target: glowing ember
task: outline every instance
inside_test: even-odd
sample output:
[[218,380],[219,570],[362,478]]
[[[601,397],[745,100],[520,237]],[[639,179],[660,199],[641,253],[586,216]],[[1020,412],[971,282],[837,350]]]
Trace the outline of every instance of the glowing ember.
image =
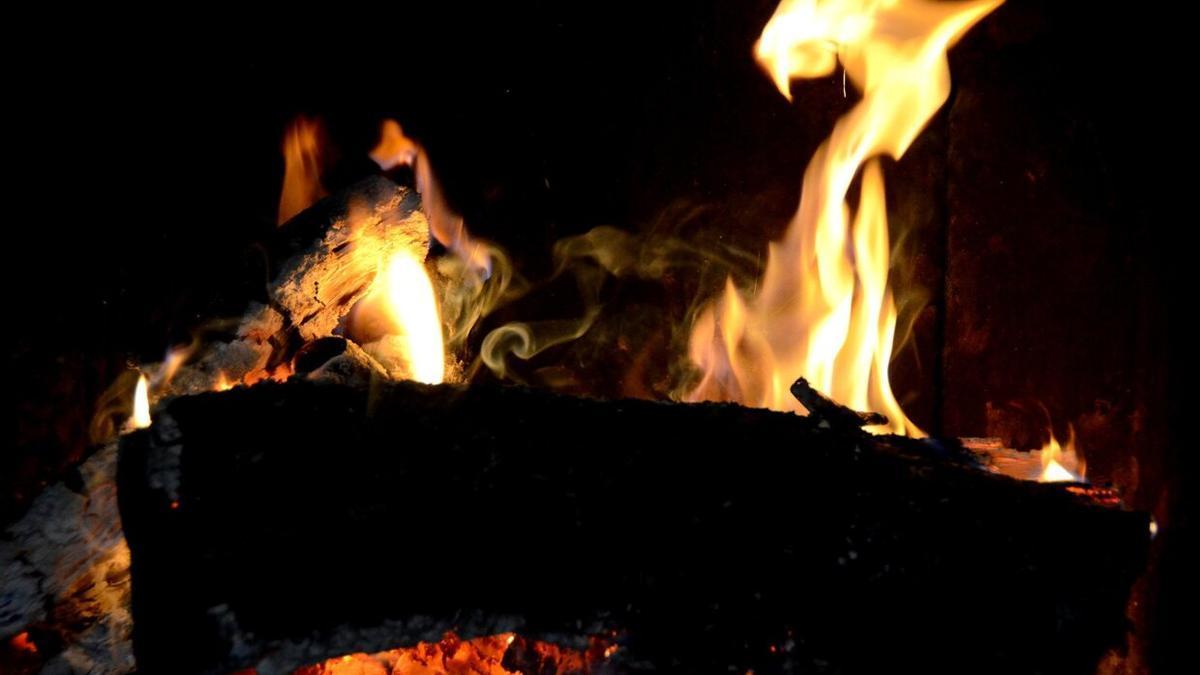
[[32,655],[38,653],[38,649],[35,643],[31,640],[28,631],[19,634],[10,639],[10,644],[12,648],[18,651]]
[[128,422],[129,429],[141,429],[151,426],[151,419],[149,397],[149,387],[147,378],[144,374],[140,374],[134,393],[132,414]]
[[1086,466],[1076,449],[1074,428],[1069,425],[1068,430],[1069,435],[1065,447],[1060,445],[1052,430],[1050,432],[1050,438],[1040,451],[1040,458],[1043,469],[1038,479],[1041,482],[1086,482]]
[[422,262],[406,251],[402,250],[393,255],[383,273],[382,279],[386,310],[391,321],[394,333],[385,340],[386,348],[407,365],[411,379],[430,384],[442,383],[445,375],[445,361],[443,335],[437,304],[432,285]]
[[[765,274],[749,298],[729,281],[722,297],[704,310],[693,325],[688,352],[704,376],[687,398],[691,400],[732,400],[751,406],[803,411],[787,389],[797,377],[803,376],[817,389],[850,408],[886,413],[890,424],[870,430],[924,436],[903,413],[891,390],[888,373],[897,315],[888,279],[889,245],[883,175],[877,156],[900,157],[927,121],[948,98],[950,83],[946,52],[968,28],[1001,3],[997,0],[943,3],[920,0],[785,0],[765,27],[755,54],[788,100],[791,79],[829,76],[840,61],[850,82],[863,93],[860,102],[838,121],[830,137],[819,147],[805,171],[800,204],[783,239],[770,245]],[[851,216],[847,196],[859,168],[863,167],[857,211]]]
[[319,142],[320,127],[315,120],[301,116],[293,121],[286,132],[282,149],[285,162],[285,171],[278,212],[278,223],[282,224],[326,195],[320,181],[320,164],[321,150]]
[[595,666],[611,657],[617,650],[617,645],[592,637],[586,651],[566,649],[548,643],[526,640],[512,633],[506,633],[464,641],[453,633],[448,633],[437,643],[420,643],[410,648],[396,649],[374,654],[356,653],[329,659],[321,663],[296,670],[294,675],[443,675],[463,673],[494,675],[514,675],[521,672],[554,673],[562,675],[591,672]]

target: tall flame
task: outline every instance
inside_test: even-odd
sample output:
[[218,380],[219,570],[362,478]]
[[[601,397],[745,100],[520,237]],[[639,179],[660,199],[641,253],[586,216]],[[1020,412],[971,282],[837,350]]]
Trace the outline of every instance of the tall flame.
[[[840,61],[849,80],[862,92],[862,99],[837,122],[830,137],[817,150],[805,171],[800,204],[783,239],[769,246],[766,269],[755,294],[748,298],[729,281],[721,298],[700,312],[692,330],[688,353],[704,374],[689,400],[733,400],[749,406],[802,411],[787,389],[799,376],[847,407],[886,413],[890,424],[870,430],[921,436],[925,434],[905,416],[891,390],[888,373],[898,312],[888,282],[889,247],[883,174],[876,156],[900,157],[950,93],[950,79],[946,51],[968,29],[1002,1],[932,2],[925,0],[784,0],[764,29],[754,54],[789,101],[791,79],[829,76]],[[859,168],[863,166],[858,210],[852,216],[847,196]]]
[[445,358],[442,328],[433,287],[423,263],[408,251],[401,250],[391,257],[384,272],[383,283],[386,310],[393,326],[394,334],[389,344],[394,345],[399,357],[407,364],[411,379],[430,384],[440,384],[445,376]]
[[285,170],[278,212],[277,223],[281,225],[326,195],[321,183],[320,168],[321,153],[319,124],[316,120],[300,115],[289,126],[285,134],[282,149],[285,162]]

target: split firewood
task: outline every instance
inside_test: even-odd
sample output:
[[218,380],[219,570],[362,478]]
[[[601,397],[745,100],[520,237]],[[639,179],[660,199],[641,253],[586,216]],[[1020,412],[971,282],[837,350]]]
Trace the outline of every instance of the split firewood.
[[382,261],[402,249],[410,251],[417,260],[425,260],[429,250],[429,227],[416,194],[381,177],[372,177],[353,186],[341,195],[320,202],[282,226],[286,241],[293,244],[307,240],[307,245],[286,247],[289,252],[268,290],[271,306],[281,312],[287,325],[296,329],[302,340],[307,341],[330,335],[357,301],[368,292]]

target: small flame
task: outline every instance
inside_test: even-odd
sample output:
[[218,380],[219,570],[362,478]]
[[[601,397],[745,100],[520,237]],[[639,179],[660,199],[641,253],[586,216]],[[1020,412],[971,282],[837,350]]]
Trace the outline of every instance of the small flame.
[[420,147],[411,139],[405,135],[401,126],[396,120],[388,119],[383,122],[381,126],[380,139],[375,148],[370,151],[369,155],[371,159],[385,171],[399,166],[414,166]]
[[170,348],[167,352],[162,363],[154,374],[151,384],[157,391],[169,386],[175,375],[183,364],[192,354],[196,347],[196,342],[188,345]]
[[445,375],[444,342],[437,304],[432,284],[423,263],[407,251],[402,250],[394,254],[388,262],[382,278],[385,306],[395,332],[390,344],[395,345],[399,357],[408,365],[411,379],[430,384],[442,383]]
[[141,373],[135,388],[133,402],[133,411],[128,423],[130,429],[142,429],[151,426],[151,419],[149,397],[149,385],[147,377]]
[[277,223],[281,225],[326,195],[321,183],[320,169],[321,149],[319,140],[320,136],[320,125],[316,120],[300,115],[291,124],[286,131],[282,149],[285,162],[285,171],[279,206]]
[[[841,61],[849,80],[863,93],[860,102],[837,122],[830,137],[817,150],[805,171],[800,204],[783,239],[770,245],[765,273],[750,298],[729,282],[721,298],[698,314],[692,330],[688,353],[704,374],[688,400],[732,400],[751,406],[798,412],[804,409],[789,394],[790,383],[802,375],[817,389],[851,408],[885,413],[890,424],[868,430],[920,436],[926,435],[903,412],[891,389],[888,372],[898,314],[888,282],[889,247],[883,174],[877,156],[900,157],[950,93],[946,50],[971,26],[999,4],[999,0],[932,2],[924,0],[783,0],[764,30],[754,52],[781,92],[790,100],[790,80],[828,76]],[[862,167],[858,211],[852,215],[847,196]]]
[[217,379],[213,387],[214,391],[226,391],[230,389],[234,386],[228,379],[224,371],[219,371]]
[[1040,452],[1042,471],[1038,479],[1041,482],[1086,482],[1086,466],[1082,458],[1077,451],[1075,434],[1073,426],[1068,425],[1068,437],[1065,447],[1060,445],[1051,429],[1049,439]]

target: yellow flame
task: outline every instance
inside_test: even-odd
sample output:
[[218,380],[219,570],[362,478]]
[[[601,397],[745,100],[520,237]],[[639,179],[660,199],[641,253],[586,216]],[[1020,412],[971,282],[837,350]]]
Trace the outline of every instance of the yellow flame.
[[277,223],[281,225],[326,195],[321,183],[320,168],[321,151],[320,142],[320,127],[317,121],[304,116],[298,116],[291,124],[286,131],[282,149],[285,162],[285,171],[279,206]]
[[1042,482],[1086,482],[1086,466],[1076,447],[1076,439],[1073,426],[1068,426],[1068,438],[1065,446],[1061,446],[1051,429],[1049,439],[1040,452],[1041,463],[1043,468],[1038,480]]
[[149,385],[147,377],[143,374],[141,374],[136,385],[134,393],[132,414],[129,420],[129,427],[133,429],[141,429],[151,426],[151,419],[149,397]]
[[[783,0],[764,30],[754,52],[781,92],[790,99],[790,80],[828,76],[841,62],[848,78],[862,93],[862,99],[837,122],[830,137],[817,150],[805,171],[800,204],[783,239],[770,245],[765,273],[753,295],[745,298],[730,280],[721,298],[700,313],[693,326],[688,353],[704,373],[688,400],[732,400],[751,406],[803,411],[787,389],[801,375],[818,389],[848,407],[885,413],[890,424],[870,430],[920,436],[925,434],[904,414],[891,390],[888,372],[898,316],[888,280],[889,245],[883,176],[877,155],[899,158],[949,94],[950,82],[946,51],[972,25],[1000,4],[1000,0],[933,2],[922,0]],[[861,166],[862,172],[859,204],[853,216],[846,199]]]
[[409,252],[402,250],[393,255],[387,264],[382,281],[386,308],[395,333],[391,343],[396,345],[399,357],[408,365],[410,377],[421,382],[433,384],[441,383],[445,375],[445,362],[443,334],[433,287],[423,263]]

